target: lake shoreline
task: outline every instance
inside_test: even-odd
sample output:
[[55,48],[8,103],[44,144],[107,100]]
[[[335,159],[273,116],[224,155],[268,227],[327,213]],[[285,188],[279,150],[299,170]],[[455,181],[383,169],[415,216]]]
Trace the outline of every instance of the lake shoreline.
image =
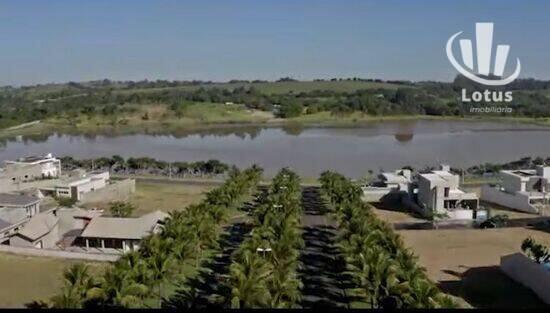
[[508,123],[515,123],[529,125],[550,127],[550,119],[515,117],[467,117],[445,116],[415,115],[369,116],[349,117],[330,117],[317,115],[313,117],[305,115],[297,118],[285,119],[274,118],[265,121],[249,122],[210,122],[202,123],[198,122],[177,124],[172,122],[168,123],[161,121],[145,121],[139,124],[129,125],[114,125],[105,124],[90,126],[91,125],[82,126],[65,123],[53,122],[46,120],[39,123],[27,123],[5,129],[0,129],[0,139],[28,135],[44,135],[56,133],[62,134],[81,135],[128,135],[137,134],[168,135],[172,133],[184,135],[217,130],[247,128],[293,128],[297,129],[318,128],[361,128],[384,122],[415,121],[445,121],[481,123],[485,122]]

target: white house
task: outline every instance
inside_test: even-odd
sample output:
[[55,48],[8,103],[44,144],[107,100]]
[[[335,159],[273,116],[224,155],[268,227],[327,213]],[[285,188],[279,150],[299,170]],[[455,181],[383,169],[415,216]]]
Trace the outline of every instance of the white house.
[[362,186],[361,188],[363,192],[363,200],[367,202],[378,202],[385,196],[393,192],[397,192],[402,191],[407,193],[411,192],[412,176],[410,169],[402,169],[394,172],[383,172],[378,175],[378,180],[366,186]]
[[493,203],[517,210],[530,213],[542,213],[543,208],[549,203],[550,195],[548,192],[550,191],[550,167],[541,166],[537,166],[536,169],[514,170],[504,170],[500,171],[500,175],[502,182],[500,185],[492,186],[486,185],[481,188],[481,200]]
[[60,160],[54,157],[50,153],[43,156],[32,156],[20,158],[16,160],[8,160],[4,161],[4,168],[1,175],[6,179],[13,182],[21,182],[44,178],[51,178],[58,177],[61,173],[61,164]]
[[433,214],[447,215],[449,219],[477,219],[478,207],[479,202],[476,194],[472,192],[465,192],[459,188],[459,183],[460,179],[459,175],[451,173],[449,165],[442,165],[440,170],[436,170],[418,175],[418,187],[417,202],[425,211],[422,213],[426,215]]
[[77,176],[67,178],[58,184],[54,188],[56,197],[61,197],[72,198],[76,200],[80,200],[83,194],[96,190],[103,188],[106,186],[110,178],[108,171],[93,171],[91,172],[77,175]]

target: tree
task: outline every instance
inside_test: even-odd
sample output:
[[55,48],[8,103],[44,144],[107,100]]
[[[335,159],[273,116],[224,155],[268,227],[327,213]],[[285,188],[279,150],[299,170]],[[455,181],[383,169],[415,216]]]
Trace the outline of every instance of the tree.
[[242,254],[238,256],[237,262],[230,265],[230,273],[232,289],[231,308],[259,308],[266,307],[270,299],[270,294],[266,282],[267,279],[271,273],[271,269],[268,263],[254,251],[245,250]]
[[113,217],[127,217],[131,216],[131,215],[135,209],[135,208],[131,203],[120,201],[115,201],[110,203],[110,212]]
[[88,298],[88,293],[92,288],[96,287],[96,283],[91,275],[90,276],[88,266],[82,263],[77,263],[65,270],[63,275],[64,279],[64,285],[60,294],[52,297],[51,301],[54,308],[83,308],[84,305]]

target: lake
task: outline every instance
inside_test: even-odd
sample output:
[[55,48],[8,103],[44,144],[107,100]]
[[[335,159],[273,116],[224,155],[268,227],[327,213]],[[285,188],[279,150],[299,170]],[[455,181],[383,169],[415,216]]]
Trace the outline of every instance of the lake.
[[168,161],[191,161],[215,159],[242,167],[255,163],[263,167],[269,177],[282,167],[289,166],[301,175],[313,178],[326,169],[336,170],[351,177],[357,178],[365,175],[368,170],[390,170],[408,165],[418,168],[446,163],[454,167],[466,167],[486,162],[498,163],[512,161],[527,156],[550,156],[550,127],[511,123],[422,120],[413,121],[379,122],[356,128],[237,127],[179,134],[148,134],[146,130],[140,134],[123,135],[107,134],[86,135],[54,133],[33,137],[17,137],[0,142],[0,160],[51,152],[58,156],[68,155],[77,158],[90,158],[117,154],[126,157],[147,156]]

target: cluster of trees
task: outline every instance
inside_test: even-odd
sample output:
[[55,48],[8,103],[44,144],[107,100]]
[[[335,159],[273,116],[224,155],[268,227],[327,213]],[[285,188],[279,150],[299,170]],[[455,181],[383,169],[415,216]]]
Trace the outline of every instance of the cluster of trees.
[[357,294],[373,308],[440,308],[457,307],[451,298],[440,291],[434,283],[429,280],[423,268],[418,265],[416,257],[404,245],[401,239],[388,224],[377,218],[371,210],[369,205],[361,201],[361,192],[360,188],[340,174],[328,171],[323,173],[320,178],[324,195],[328,200],[337,218],[341,232],[340,241],[341,248],[346,260],[346,265],[356,287]]
[[255,226],[252,231],[250,237],[245,240],[233,256],[233,262],[230,267],[230,278],[232,291],[231,308],[296,308],[301,298],[301,291],[302,283],[298,276],[297,271],[299,264],[299,251],[304,245],[301,235],[300,225],[301,205],[301,195],[298,175],[287,169],[282,169],[275,177],[269,189],[259,200],[259,204],[253,212]]
[[111,157],[103,157],[92,159],[75,159],[69,156],[65,156],[60,158],[62,166],[66,170],[71,170],[81,168],[92,170],[108,170],[115,173],[128,174],[149,174],[179,177],[214,175],[226,174],[232,167],[218,160],[212,160],[192,162],[168,162],[148,157],[140,157],[136,158],[132,157],[125,159],[117,154]]
[[229,209],[238,207],[256,188],[263,171],[259,168],[254,166],[243,171],[232,171],[227,181],[220,187],[208,192],[204,201],[199,204],[190,206],[185,209],[171,212],[160,233],[153,234],[143,240],[138,251],[125,254],[101,275],[92,275],[86,265],[78,264],[71,267],[64,273],[65,282],[60,293],[52,298],[52,307],[57,308],[98,308],[143,307],[145,302],[157,300],[160,308],[164,294],[164,285],[182,274],[182,264],[192,262],[198,267],[205,250],[216,246],[221,224],[225,219]]
[[539,243],[532,238],[528,236],[522,243],[521,248],[524,253],[529,257],[536,262],[540,264],[545,264],[550,262],[550,247],[544,246],[543,244]]

